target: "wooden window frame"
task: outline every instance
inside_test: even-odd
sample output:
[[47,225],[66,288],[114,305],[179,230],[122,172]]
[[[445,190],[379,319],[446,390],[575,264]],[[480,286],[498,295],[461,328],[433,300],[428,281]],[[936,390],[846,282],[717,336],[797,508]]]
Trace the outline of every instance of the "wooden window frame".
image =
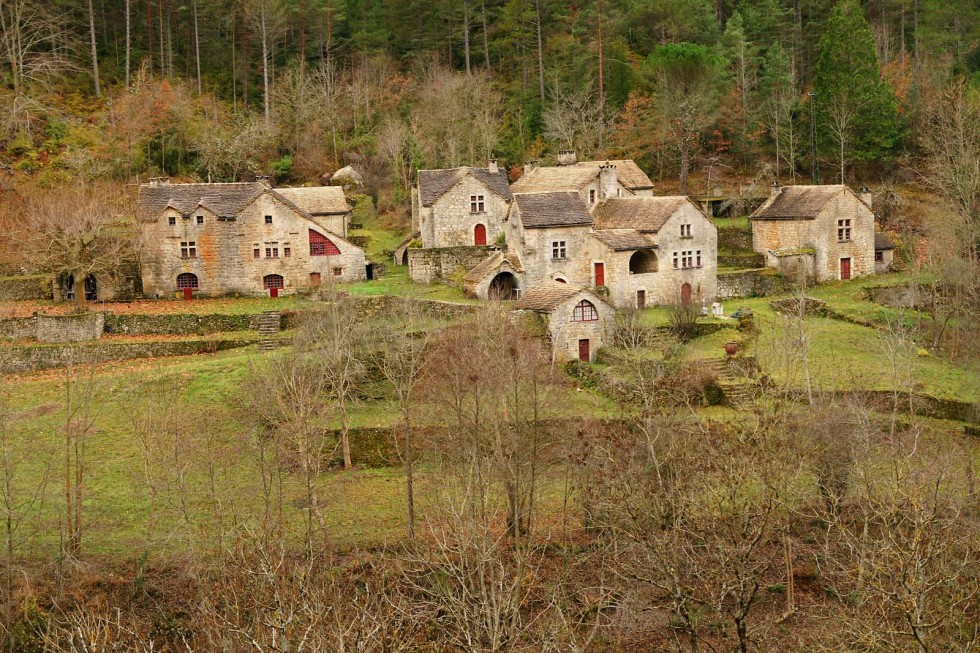
[[571,322],[590,322],[599,320],[598,311],[593,303],[583,298],[573,309]]
[[851,242],[851,219],[838,219],[838,242]]
[[196,224],[199,225],[203,225],[204,223],[204,217],[203,215],[200,215],[196,216]]
[[199,280],[196,274],[190,273],[182,273],[177,275],[176,282],[177,288],[182,290],[189,288],[194,290],[199,289]]
[[197,258],[197,254],[196,241],[180,241],[180,257],[183,259],[193,259]]
[[264,223],[268,225],[273,224],[273,216],[271,215],[265,215],[264,218]]
[[168,216],[168,225],[171,226],[176,226],[176,217],[172,216]]
[[552,241],[552,260],[567,260],[567,241],[563,240]]
[[481,214],[486,212],[485,207],[485,196],[481,194],[482,195],[470,195],[470,214]]

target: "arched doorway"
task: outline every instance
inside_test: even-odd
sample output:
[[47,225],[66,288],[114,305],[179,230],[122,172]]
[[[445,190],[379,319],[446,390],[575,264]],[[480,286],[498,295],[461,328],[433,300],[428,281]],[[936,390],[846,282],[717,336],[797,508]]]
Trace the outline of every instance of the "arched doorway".
[[178,290],[182,291],[185,300],[190,300],[193,296],[193,291],[199,289],[199,283],[197,275],[190,273],[182,273],[177,276],[176,282]]
[[86,301],[95,301],[98,299],[97,284],[95,276],[90,274],[85,278],[84,287],[85,297]]
[[[68,301],[74,301],[75,297],[75,281],[72,273],[61,277],[61,294],[63,298]],[[94,301],[98,300],[97,283],[95,276],[91,274],[86,277],[83,286],[84,297],[86,301]]]
[[284,288],[284,280],[282,276],[277,274],[272,274],[264,276],[263,280],[263,288],[269,291],[270,297],[276,298],[279,294],[279,291]]
[[656,256],[651,250],[637,250],[631,257],[629,261],[629,270],[631,274],[642,274],[656,272],[658,271],[658,261]]
[[493,278],[490,284],[488,294],[489,298],[493,300],[512,300],[517,298],[519,287],[517,278],[511,272],[501,272]]
[[487,243],[487,235],[486,226],[482,224],[477,224],[474,228],[474,245],[479,246],[485,246]]
[[681,287],[681,304],[685,306],[690,305],[692,301],[692,289],[690,283],[684,283]]

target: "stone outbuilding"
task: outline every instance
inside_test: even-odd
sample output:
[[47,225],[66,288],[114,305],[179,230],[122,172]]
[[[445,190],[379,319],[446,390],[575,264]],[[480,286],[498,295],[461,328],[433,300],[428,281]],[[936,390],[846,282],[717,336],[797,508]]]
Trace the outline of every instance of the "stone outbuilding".
[[486,300],[509,300],[518,298],[526,284],[525,277],[525,271],[519,257],[513,253],[507,253],[499,250],[494,252],[468,272],[464,279],[463,289],[468,296]]
[[505,171],[499,168],[495,159],[491,159],[485,168],[464,167],[448,169],[418,171],[416,186],[412,189],[412,230],[421,233],[422,248],[442,248],[491,245],[496,241],[503,229],[510,207],[512,197]]
[[792,260],[794,265],[811,265],[804,259],[811,255],[813,274],[817,281],[840,280],[875,274],[875,231],[870,191],[860,195],[843,185],[774,187],[768,200],[750,216],[754,251],[766,256],[767,266],[785,268],[785,260]]
[[252,183],[174,184],[159,179],[140,186],[139,217],[142,239],[141,271],[145,297],[248,295],[277,296],[315,287],[331,281],[358,281],[366,278],[365,252],[337,232],[345,231],[347,218],[335,189],[290,189],[284,193],[272,188],[264,178]]
[[874,236],[875,250],[875,274],[883,274],[891,271],[894,260],[894,254],[895,246],[887,234],[883,232],[876,232]]
[[591,363],[600,348],[612,344],[615,331],[615,309],[596,294],[582,287],[555,281],[539,283],[514,304],[514,310],[533,314],[543,321],[551,342],[554,359],[558,361],[577,359]]

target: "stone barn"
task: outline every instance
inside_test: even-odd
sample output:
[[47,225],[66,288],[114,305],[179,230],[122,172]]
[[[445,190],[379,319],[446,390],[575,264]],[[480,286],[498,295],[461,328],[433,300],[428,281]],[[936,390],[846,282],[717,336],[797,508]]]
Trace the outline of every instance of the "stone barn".
[[766,256],[767,264],[772,267],[783,267],[786,259],[794,264],[811,255],[813,274],[817,281],[846,280],[856,277],[875,274],[875,230],[870,191],[859,195],[844,185],[774,187],[768,200],[750,216],[754,251]]
[[335,190],[297,189],[281,193],[271,187],[265,178],[252,183],[174,184],[159,179],[140,186],[139,217],[142,239],[141,271],[145,297],[183,297],[237,295],[260,295],[277,296],[312,288],[331,281],[346,282],[366,279],[365,252],[337,232],[346,230],[346,216]]
[[577,359],[586,362],[592,362],[599,348],[612,344],[615,330],[615,309],[596,294],[582,287],[555,281],[546,281],[537,285],[526,293],[514,305],[514,311],[536,314],[543,321],[551,342],[554,360],[561,361]]
[[895,246],[887,234],[883,232],[876,232],[874,236],[875,250],[875,270],[876,274],[883,274],[891,271],[894,260],[894,254]]

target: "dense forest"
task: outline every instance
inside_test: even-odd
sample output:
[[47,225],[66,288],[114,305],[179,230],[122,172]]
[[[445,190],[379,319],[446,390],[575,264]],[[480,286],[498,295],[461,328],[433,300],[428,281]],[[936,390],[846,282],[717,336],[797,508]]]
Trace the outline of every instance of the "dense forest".
[[[151,174],[229,181],[262,170],[285,182],[307,181],[354,161],[401,196],[417,168],[478,163],[492,152],[510,166],[572,148],[581,156],[624,156],[637,159],[654,179],[679,180],[683,191],[690,171],[734,171],[789,180],[818,174],[823,181],[878,182],[894,179],[929,148],[927,124],[954,82],[974,86],[980,70],[980,3],[931,0],[632,0],[87,0],[5,0],[0,7],[5,145],[9,164],[48,183],[79,173],[123,179]],[[821,166],[814,172],[810,154],[816,148]]]

